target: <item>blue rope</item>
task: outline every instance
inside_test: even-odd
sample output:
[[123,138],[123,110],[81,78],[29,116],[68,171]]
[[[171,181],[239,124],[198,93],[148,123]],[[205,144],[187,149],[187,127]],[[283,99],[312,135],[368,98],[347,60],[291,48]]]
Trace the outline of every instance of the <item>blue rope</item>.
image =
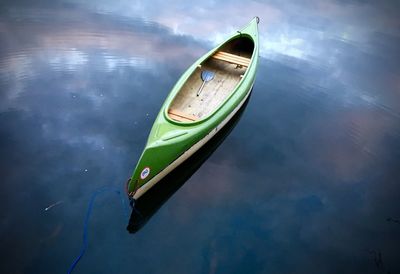
[[124,209],[124,213],[126,218],[128,218],[128,210],[126,206],[125,201],[121,193],[117,188],[113,187],[104,187],[102,188],[97,190],[92,194],[86,214],[83,231],[83,241],[80,253],[69,267],[68,274],[71,274],[74,269],[80,260],[83,256],[88,246],[88,226],[94,203],[95,200],[98,195],[103,193],[106,192],[114,192],[121,197],[121,203]]

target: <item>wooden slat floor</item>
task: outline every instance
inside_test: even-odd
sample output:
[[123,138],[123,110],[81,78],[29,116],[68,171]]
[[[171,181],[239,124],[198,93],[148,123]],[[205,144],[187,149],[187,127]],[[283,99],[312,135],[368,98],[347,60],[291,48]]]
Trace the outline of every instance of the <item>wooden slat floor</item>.
[[[191,75],[175,98],[170,107],[170,112],[177,111],[199,119],[202,119],[210,114],[225,100],[234,89],[241,79],[241,75],[245,73],[247,67],[239,67],[234,64],[212,58],[210,58],[199,68]],[[206,83],[200,95],[196,96],[198,90],[202,83],[201,74],[201,70],[209,70],[215,73],[214,79]]]

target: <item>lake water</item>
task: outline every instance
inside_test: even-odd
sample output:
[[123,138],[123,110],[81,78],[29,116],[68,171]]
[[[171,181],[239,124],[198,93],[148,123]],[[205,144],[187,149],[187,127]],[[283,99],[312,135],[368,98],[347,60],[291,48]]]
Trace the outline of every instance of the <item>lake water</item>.
[[96,197],[88,228],[89,246],[73,273],[400,273],[400,18],[399,1],[206,1],[194,3],[187,1],[38,1],[7,1],[0,3],[0,193],[1,273],[65,273],[81,250],[84,219],[92,194],[106,185],[122,190],[140,155],[153,122],[165,98],[183,71],[199,57],[229,35],[242,27],[256,15],[260,17],[260,62],[253,91],[246,107],[228,129],[204,151],[171,177],[167,187],[138,207],[139,213],[124,212],[119,196],[112,192],[104,192]]

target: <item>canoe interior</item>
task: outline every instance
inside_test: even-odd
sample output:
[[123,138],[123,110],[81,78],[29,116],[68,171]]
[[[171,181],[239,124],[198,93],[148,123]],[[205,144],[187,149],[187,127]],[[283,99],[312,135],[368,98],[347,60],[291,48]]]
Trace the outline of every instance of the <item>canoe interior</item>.
[[[214,112],[235,89],[241,78],[245,73],[247,69],[246,63],[249,64],[254,50],[254,42],[249,37],[239,37],[229,42],[220,48],[215,56],[212,56],[205,60],[192,74],[181,88],[171,103],[168,110],[168,114],[171,119],[181,122],[191,122],[202,119]],[[204,70],[213,71],[214,77],[211,81],[206,82],[199,96],[196,95],[203,82],[201,78],[201,72]]]

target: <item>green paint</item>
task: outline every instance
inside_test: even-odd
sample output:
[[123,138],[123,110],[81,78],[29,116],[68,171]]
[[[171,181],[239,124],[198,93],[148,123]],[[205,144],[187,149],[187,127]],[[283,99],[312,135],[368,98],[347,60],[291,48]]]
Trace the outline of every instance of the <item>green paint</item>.
[[[254,81],[258,62],[258,56],[259,48],[257,18],[254,18],[248,25],[239,32],[234,34],[218,46],[207,53],[186,70],[173,88],[163,104],[150,132],[147,143],[134,171],[128,186],[128,192],[132,194],[140,187],[144,185],[181,155],[204,137],[213,129],[219,125],[235,108],[244,98],[250,89]],[[250,64],[243,78],[234,91],[212,114],[203,119],[188,123],[179,122],[169,119],[167,114],[168,108],[173,99],[180,89],[197,67],[201,63],[211,56],[220,48],[225,44],[241,36],[239,35],[250,37],[254,43],[254,49]],[[141,179],[141,174],[146,167],[150,168],[150,172],[145,179]]]

